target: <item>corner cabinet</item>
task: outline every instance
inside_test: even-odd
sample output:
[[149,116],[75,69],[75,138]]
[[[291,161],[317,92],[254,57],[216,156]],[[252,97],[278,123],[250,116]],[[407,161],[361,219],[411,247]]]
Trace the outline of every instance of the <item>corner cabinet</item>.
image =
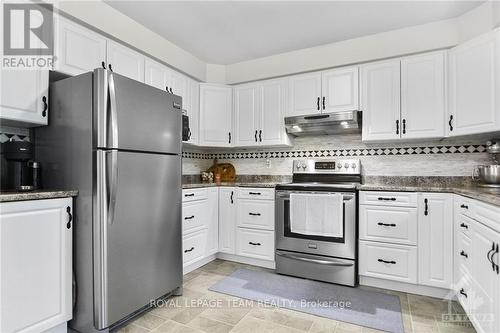
[[289,145],[291,141],[289,137],[286,133],[283,120],[286,107],[287,81],[279,79],[279,80],[262,81],[257,83],[238,86],[233,89],[234,106],[236,146],[256,146],[265,145],[270,146],[285,145]]
[[500,28],[470,40],[452,49],[449,54],[449,110],[447,120],[447,132],[449,136],[456,136],[500,131]]
[[0,281],[0,291],[2,302],[0,310],[0,331],[4,333],[17,332],[21,333],[42,332],[71,320],[72,314],[72,199],[68,198],[58,199],[24,201],[0,203],[1,210],[0,217],[0,273],[2,277]]
[[228,254],[235,254],[236,242],[235,243],[236,231],[236,187],[221,187],[219,191],[219,251]]
[[228,86],[215,84],[203,84],[200,84],[200,103],[199,146],[228,147],[232,146],[234,142],[234,134],[232,130],[232,88]]

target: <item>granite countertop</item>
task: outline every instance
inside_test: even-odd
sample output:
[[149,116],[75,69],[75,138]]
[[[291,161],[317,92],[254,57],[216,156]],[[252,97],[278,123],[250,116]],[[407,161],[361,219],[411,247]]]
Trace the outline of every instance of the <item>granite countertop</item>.
[[10,202],[17,201],[34,200],[51,199],[69,197],[74,197],[78,195],[78,191],[74,190],[35,190],[37,191],[22,192],[12,191],[0,192],[0,202]]
[[470,181],[470,177],[375,177],[366,179],[364,184],[360,185],[357,189],[368,191],[379,191],[432,192],[438,192],[453,193],[495,205],[500,206],[500,188],[495,188],[481,187],[480,184]]
[[271,182],[223,182],[219,184],[213,183],[191,183],[183,184],[182,187],[184,189],[188,189],[208,187],[213,187],[217,186],[226,187],[246,187],[269,188],[273,188],[279,183]]

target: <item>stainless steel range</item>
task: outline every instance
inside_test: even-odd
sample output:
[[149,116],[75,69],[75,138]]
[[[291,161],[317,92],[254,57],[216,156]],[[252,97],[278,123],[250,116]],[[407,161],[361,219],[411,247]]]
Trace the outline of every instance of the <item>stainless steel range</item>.
[[275,256],[277,273],[352,286],[357,286],[357,227],[358,223],[357,200],[357,185],[361,183],[361,168],[360,161],[356,159],[310,159],[306,160],[294,160],[293,165],[293,182],[289,184],[277,185],[276,190],[276,249]]

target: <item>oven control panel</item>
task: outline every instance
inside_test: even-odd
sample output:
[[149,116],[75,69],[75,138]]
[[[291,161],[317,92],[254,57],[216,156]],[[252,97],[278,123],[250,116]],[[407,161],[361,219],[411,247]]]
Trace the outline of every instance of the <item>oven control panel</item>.
[[346,174],[359,175],[361,172],[361,165],[359,159],[307,159],[303,160],[293,160],[293,174]]

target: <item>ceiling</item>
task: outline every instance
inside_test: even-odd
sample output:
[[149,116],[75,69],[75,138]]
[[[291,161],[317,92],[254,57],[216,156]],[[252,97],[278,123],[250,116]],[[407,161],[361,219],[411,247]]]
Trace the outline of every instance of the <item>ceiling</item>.
[[106,3],[204,61],[215,64],[230,64],[252,59],[335,42],[425,23],[456,17],[479,5],[484,1],[248,1],[123,1],[107,0]]

